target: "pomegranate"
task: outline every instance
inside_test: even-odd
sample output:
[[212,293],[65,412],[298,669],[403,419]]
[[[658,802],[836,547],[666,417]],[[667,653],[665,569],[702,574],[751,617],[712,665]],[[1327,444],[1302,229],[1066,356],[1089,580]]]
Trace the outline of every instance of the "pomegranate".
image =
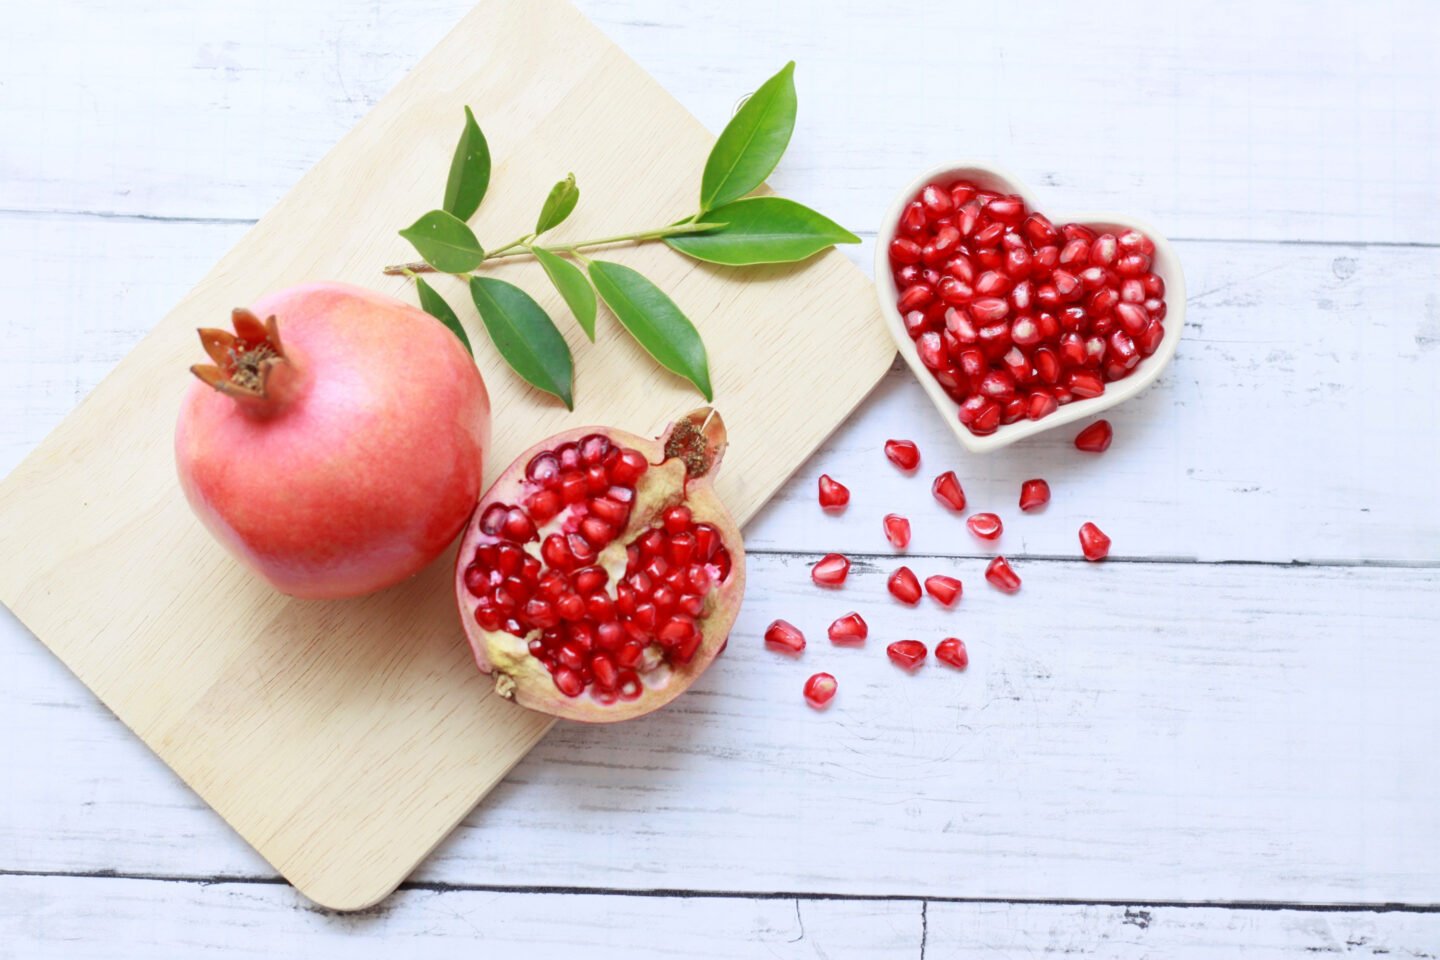
[[1048,483],[1043,479],[1037,478],[1023,481],[1019,502],[1019,507],[1022,511],[1027,512],[1038,510],[1050,501],[1050,489]]
[[199,336],[213,363],[191,367],[198,379],[183,400],[175,435],[175,454],[182,490],[203,524],[223,545],[278,590],[304,599],[359,596],[394,584],[420,571],[450,545],[472,511],[482,482],[482,461],[489,437],[490,402],[479,372],[456,337],[422,310],[377,293],[337,283],[313,283],[278,291],[232,314],[233,331],[202,329]]
[[902,565],[891,574],[887,581],[887,588],[891,594],[903,603],[910,605],[918,604],[921,596],[921,588],[918,578],[908,566]]
[[964,510],[966,503],[965,495],[957,476],[953,470],[944,473],[936,477],[932,484],[932,493],[935,499],[956,513]]
[[1096,562],[1104,559],[1108,556],[1111,545],[1111,538],[1104,533],[1092,522],[1085,522],[1079,530],[1079,539],[1084,557],[1089,561]]
[[884,447],[885,455],[893,464],[903,471],[912,472],[918,467],[920,460],[920,454],[916,445],[912,441],[897,439],[886,440]]
[[704,407],[678,419],[657,442],[609,428],[579,428],[552,437],[525,451],[484,494],[457,557],[455,588],[467,634],[479,669],[494,676],[497,692],[523,706],[560,717],[589,722],[613,722],[645,714],[673,700],[702,674],[725,644],[744,594],[744,549],[737,527],[711,487],[726,444],[725,426],[716,412]]
[[896,664],[908,670],[914,670],[923,664],[928,652],[924,643],[920,641],[911,639],[906,639],[893,642],[887,648],[887,655]]
[[837,587],[843,584],[848,576],[850,565],[849,559],[841,554],[832,553],[826,555],[813,566],[811,572],[812,579],[817,585],[829,587]]
[[1113,439],[1113,430],[1109,421],[1101,419],[1082,429],[1073,442],[1076,448],[1085,452],[1100,453],[1108,449]]
[[821,475],[818,482],[818,497],[821,508],[827,511],[840,511],[848,504],[850,497],[850,491],[846,486],[826,475]]
[[1021,580],[1004,556],[998,556],[993,559],[987,567],[985,575],[987,581],[1003,592],[1012,593],[1018,592],[1021,586]]
[[838,688],[838,683],[833,675],[823,672],[812,675],[805,684],[803,692],[807,703],[815,709],[824,709],[834,697]]
[[952,637],[943,639],[936,647],[935,654],[937,659],[958,670],[964,670],[969,664],[968,652],[962,639]]
[[1102,232],[1074,222],[1058,228],[1039,212],[1028,212],[1023,199],[982,190],[972,182],[928,183],[902,213],[898,231],[888,250],[897,292],[897,308],[927,370],[956,403],[959,421],[976,435],[992,434],[1003,424],[1046,418],[1068,401],[1102,395],[1106,383],[1129,377],[1143,358],[1155,353],[1164,337],[1165,281],[1151,270],[1155,243],[1138,231]]
[[911,526],[909,520],[902,516],[893,513],[885,515],[882,521],[885,536],[892,546],[898,550],[904,550],[908,547],[911,537]]
[[828,635],[832,643],[843,645],[862,643],[868,636],[868,624],[858,612],[850,612],[832,622],[828,630]]
[[968,528],[974,536],[983,540],[993,541],[999,538],[1003,532],[1003,524],[1000,517],[993,513],[985,512],[971,515],[966,522]]
[[926,578],[924,585],[926,592],[942,605],[947,607],[952,606],[960,597],[963,591],[963,585],[960,580],[946,575],[937,574]]
[[802,631],[784,619],[777,619],[771,623],[765,632],[764,637],[765,644],[772,649],[782,652],[793,654],[799,654],[805,649],[806,641]]

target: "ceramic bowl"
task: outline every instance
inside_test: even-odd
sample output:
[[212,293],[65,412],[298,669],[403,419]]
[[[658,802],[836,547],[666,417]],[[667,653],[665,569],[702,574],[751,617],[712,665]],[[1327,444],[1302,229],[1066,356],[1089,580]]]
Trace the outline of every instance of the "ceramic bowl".
[[[1180,263],[1167,239],[1147,223],[1116,213],[1071,213],[1050,207],[1018,179],[993,165],[965,163],[944,165],[928,171],[906,186],[896,197],[882,222],[875,249],[875,275],[881,308],[893,340],[941,416],[968,450],[978,453],[992,451],[1022,439],[1096,415],[1140,393],[1160,376],[1175,354],[1184,324],[1186,291]],[[962,179],[971,181],[982,189],[1021,196],[1030,210],[1042,213],[1058,226],[1076,221],[1102,232],[1118,233],[1134,227],[1155,242],[1152,271],[1164,279],[1166,307],[1164,338],[1155,353],[1143,359],[1130,377],[1107,384],[1101,397],[1077,399],[1038,421],[1024,420],[999,426],[993,434],[978,437],[958,420],[958,405],[948,396],[922,362],[895,306],[898,295],[893,278],[888,252],[904,208],[929,182],[948,182]]]

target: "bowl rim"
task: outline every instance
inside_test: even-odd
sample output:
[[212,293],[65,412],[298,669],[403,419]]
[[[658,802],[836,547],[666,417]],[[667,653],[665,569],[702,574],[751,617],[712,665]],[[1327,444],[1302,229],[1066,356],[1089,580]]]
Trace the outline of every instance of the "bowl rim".
[[[936,165],[912,180],[894,197],[879,228],[874,255],[875,283],[882,313],[896,346],[936,408],[965,448],[975,453],[990,452],[1045,431],[1091,417],[1139,394],[1158,379],[1175,355],[1184,325],[1186,290],[1183,268],[1167,238],[1143,220],[1114,212],[1050,214],[1026,183],[1003,168],[976,160]],[[915,342],[909,337],[895,304],[898,294],[891,270],[888,252],[904,208],[925,186],[939,179],[971,179],[983,188],[1019,195],[1032,212],[1045,212],[1055,224],[1076,222],[1091,226],[1138,229],[1155,243],[1156,252],[1151,270],[1161,276],[1166,286],[1166,329],[1161,344],[1151,356],[1143,359],[1132,376],[1106,384],[1105,392],[1099,397],[1075,400],[1038,421],[1022,420],[1000,426],[993,434],[978,437],[958,421],[958,405],[947,395],[919,358]]]

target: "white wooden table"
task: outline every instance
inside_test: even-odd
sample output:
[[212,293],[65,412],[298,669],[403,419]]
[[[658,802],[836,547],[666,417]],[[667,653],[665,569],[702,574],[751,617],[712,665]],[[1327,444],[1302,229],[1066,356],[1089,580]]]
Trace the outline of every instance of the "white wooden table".
[[[1053,952],[1110,957],[1440,955],[1440,229],[1440,9],[1431,3],[1266,5],[1224,0],[1164,13],[1156,5],[817,3],[583,0],[582,9],[714,129],[742,92],[791,57],[799,61],[800,126],[773,185],[872,237],[890,194],[917,170],[948,158],[990,158],[1019,172],[1058,208],[1119,208],[1153,220],[1175,240],[1193,291],[1179,358],[1157,387],[1115,413],[1116,444],[1099,459],[1072,450],[1068,430],[985,458],[965,457],[900,367],[748,530],[754,585],[726,655],[683,702],[626,730],[560,726],[394,897],[363,915],[334,916],[300,899],[5,612],[0,619],[0,957],[415,956],[1013,957]],[[0,472],[12,468],[211,264],[462,15],[466,1],[174,4],[148,0],[60,0],[8,11],[0,49]],[[928,498],[928,477],[954,466],[976,508],[997,508],[1025,591],[1007,598],[983,585],[984,550]],[[883,594],[891,560],[878,518],[899,507],[916,522],[911,564],[921,573],[957,571],[969,588],[957,612],[900,609]],[[884,636],[966,637],[972,668],[902,677],[883,658]],[[864,652],[831,650],[822,628],[850,606],[865,610],[881,639]],[[779,615],[819,637],[799,665],[762,650],[758,634]],[[843,602],[808,585],[807,564],[833,548],[857,561]],[[915,438],[926,457],[920,479],[906,479],[883,463],[878,448],[891,435]],[[1076,562],[1075,528],[1089,518],[1114,536],[1114,556],[1102,566]],[[850,483],[855,498],[843,519],[821,517],[813,493],[821,471]],[[839,675],[842,693],[827,714],[808,711],[798,689],[817,668]],[[1039,475],[1057,491],[1046,514],[1022,517],[1013,507],[1020,479]]]

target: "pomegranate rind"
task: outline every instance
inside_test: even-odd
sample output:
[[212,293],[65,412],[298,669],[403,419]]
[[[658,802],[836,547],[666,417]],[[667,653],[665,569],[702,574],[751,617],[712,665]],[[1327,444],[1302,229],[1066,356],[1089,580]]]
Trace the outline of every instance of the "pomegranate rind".
[[[455,590],[462,623],[478,669],[494,678],[495,692],[523,707],[557,717],[588,723],[614,723],[650,713],[673,701],[701,676],[723,649],[744,597],[745,563],[742,539],[733,518],[714,492],[712,482],[724,445],[724,427],[710,411],[698,411],[676,422],[701,425],[710,458],[704,465],[683,454],[666,457],[667,442],[675,432],[674,426],[657,440],[608,427],[592,426],[565,431],[545,439],[522,452],[481,497],[456,557]],[[496,502],[513,503],[521,501],[527,464],[537,455],[599,432],[616,444],[639,451],[651,465],[636,483],[634,504],[626,529],[601,551],[596,562],[610,574],[606,592],[614,599],[614,584],[625,574],[627,545],[646,530],[656,525],[665,508],[684,502],[696,524],[708,522],[718,529],[731,557],[731,572],[706,595],[698,623],[703,638],[692,659],[684,664],[663,663],[642,675],[644,690],[636,700],[599,701],[590,687],[574,698],[561,693],[544,664],[529,652],[528,639],[503,630],[487,631],[474,620],[476,602],[465,587],[464,574],[479,544],[492,541],[477,525],[486,505]],[[522,545],[528,554],[540,560],[539,546],[547,532],[563,521],[564,511],[542,528],[538,540]]]

